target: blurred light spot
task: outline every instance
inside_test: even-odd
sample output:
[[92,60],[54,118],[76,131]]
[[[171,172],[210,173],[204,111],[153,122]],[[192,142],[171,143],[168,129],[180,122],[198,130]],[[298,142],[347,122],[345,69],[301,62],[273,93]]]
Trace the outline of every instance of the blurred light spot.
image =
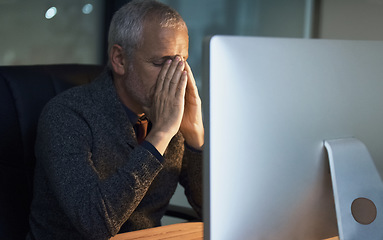
[[85,14],[90,14],[93,10],[93,5],[91,4],[85,4],[82,9],[82,12]]
[[57,8],[55,7],[51,7],[46,11],[45,16],[46,19],[50,19],[54,17],[57,13]]

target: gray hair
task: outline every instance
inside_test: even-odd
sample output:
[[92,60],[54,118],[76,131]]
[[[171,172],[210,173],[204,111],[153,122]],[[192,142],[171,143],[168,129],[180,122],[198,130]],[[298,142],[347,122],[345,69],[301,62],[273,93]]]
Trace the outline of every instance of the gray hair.
[[[154,0],[134,0],[121,7],[114,15],[110,25],[108,39],[108,55],[109,55],[113,45],[116,44],[120,45],[124,50],[127,57],[131,59],[134,55],[135,50],[139,47],[142,42],[142,35],[144,23],[146,19],[154,20],[158,22],[160,27],[164,27],[177,28],[186,27],[186,25],[179,13],[170,7]],[[108,65],[110,68],[110,59]]]

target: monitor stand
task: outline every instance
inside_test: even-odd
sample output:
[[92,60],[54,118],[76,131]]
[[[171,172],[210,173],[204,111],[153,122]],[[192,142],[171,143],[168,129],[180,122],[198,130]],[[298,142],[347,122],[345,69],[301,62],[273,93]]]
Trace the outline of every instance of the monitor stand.
[[383,240],[383,183],[366,146],[360,141],[354,138],[347,138],[343,139],[328,140],[324,142],[326,148],[328,152],[337,218],[339,235],[340,240],[361,240],[359,239],[379,240]]

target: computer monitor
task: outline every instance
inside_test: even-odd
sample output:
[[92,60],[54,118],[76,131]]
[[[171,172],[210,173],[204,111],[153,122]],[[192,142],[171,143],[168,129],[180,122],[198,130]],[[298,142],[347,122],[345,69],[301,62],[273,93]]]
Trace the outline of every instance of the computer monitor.
[[286,239],[293,240],[323,239],[338,235],[332,185],[327,151],[324,146],[324,140],[355,137],[366,145],[379,172],[383,174],[383,42],[363,41],[296,39],[227,36],[212,36],[205,44],[205,68],[203,83],[204,118],[206,131],[204,163],[204,225],[205,239],[217,240],[248,239],[265,240]]

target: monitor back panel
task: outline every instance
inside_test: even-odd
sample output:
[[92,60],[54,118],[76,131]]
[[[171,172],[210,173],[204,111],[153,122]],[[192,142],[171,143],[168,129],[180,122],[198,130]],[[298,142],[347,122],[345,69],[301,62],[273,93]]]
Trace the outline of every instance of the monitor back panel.
[[207,44],[208,48],[206,77],[203,86],[205,90],[203,94],[205,124],[206,130],[204,214],[205,224],[205,239],[220,240],[243,239],[270,240],[279,239],[322,239],[337,235],[337,226],[331,184],[327,153],[323,145],[323,140],[347,137],[355,137],[365,143],[371,154],[379,171],[383,171],[383,42],[361,41],[286,39],[224,36],[213,36]]

